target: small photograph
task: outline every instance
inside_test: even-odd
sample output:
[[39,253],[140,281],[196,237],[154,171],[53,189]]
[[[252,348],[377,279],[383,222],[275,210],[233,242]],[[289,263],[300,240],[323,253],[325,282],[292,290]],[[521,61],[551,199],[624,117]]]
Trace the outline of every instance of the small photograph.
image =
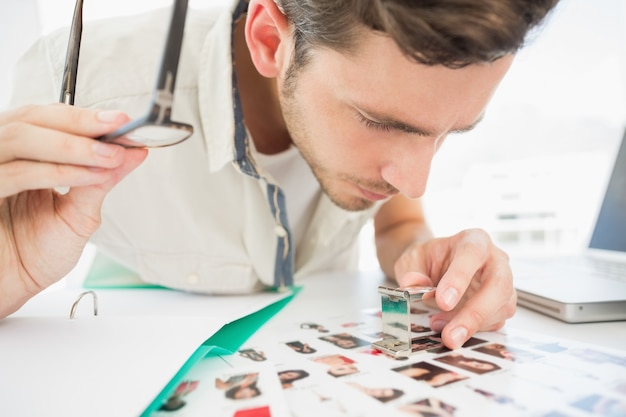
[[414,323],[411,323],[411,332],[417,333],[421,333],[432,332],[432,330],[430,327]]
[[304,343],[300,341],[293,341],[289,342],[286,342],[285,345],[286,345],[294,351],[298,353],[305,354],[311,354],[317,352],[317,350],[311,347],[306,343]]
[[215,383],[216,388],[224,391],[224,397],[234,400],[253,398],[261,395],[261,390],[257,387],[258,377],[259,373],[253,372],[255,373],[250,373],[230,376],[229,378],[224,380],[220,378],[216,378]]
[[361,416],[366,415],[366,412],[371,411],[371,404],[364,404],[362,394],[355,391],[346,384],[330,381],[329,383],[325,382],[302,389],[295,389],[283,391],[286,401],[289,406],[290,415],[299,417],[352,416]]
[[352,359],[340,354],[330,354],[316,357],[311,359],[312,361],[329,366],[348,365],[356,362]]
[[568,348],[561,345],[560,343],[556,342],[557,343],[553,343],[539,344],[534,346],[534,348],[548,353],[559,353],[567,350]]
[[242,349],[238,351],[239,355],[242,357],[258,362],[266,361],[267,357],[265,356],[264,352],[256,350],[252,348],[248,348],[246,349]]
[[341,324],[341,327],[346,328],[354,328],[362,325],[366,323],[360,322],[346,322]]
[[344,349],[352,349],[356,348],[370,345],[370,342],[358,338],[350,334],[346,333],[337,334],[319,337],[319,339],[333,344],[338,347]]
[[612,384],[611,388],[613,392],[617,393],[626,397],[626,380],[618,380],[613,384]]
[[577,401],[571,404],[574,407],[587,412],[597,417],[611,417],[626,416],[626,401],[608,397],[598,394],[592,394]]
[[377,340],[385,338],[394,337],[381,331],[377,331],[379,332],[367,333],[362,333],[366,336],[372,339],[373,339]]
[[443,343],[441,337],[437,337],[437,335],[433,335],[429,336],[425,336],[413,338],[411,342],[411,352],[417,352],[437,348],[443,347]]
[[401,397],[404,395],[404,391],[400,389],[387,386],[367,386],[360,384],[356,382],[348,382],[347,384],[352,387],[369,396],[383,403],[391,401]]
[[182,381],[177,387],[175,391],[167,400],[161,407],[160,410],[165,411],[175,411],[179,410],[184,407],[187,403],[183,400],[188,394],[196,390],[199,383],[200,382],[195,380],[193,381]]
[[533,360],[542,358],[542,356],[540,355],[516,348],[508,347],[503,344],[499,343],[492,343],[480,347],[474,348],[474,350],[492,356],[510,361],[516,361],[520,362],[526,360]]
[[323,364],[328,366],[327,373],[332,376],[337,378],[348,375],[353,375],[359,373],[360,371],[356,365],[355,361],[342,355],[334,354],[332,355],[327,355],[314,358],[312,360],[317,363]]
[[[474,337],[470,337],[461,347],[466,348],[473,346],[488,342],[485,340]],[[442,344],[441,346],[432,348],[426,351],[430,353],[437,354],[449,352],[453,351]],[[441,337],[441,333],[430,336],[432,337]]]
[[482,339],[475,337],[471,337],[461,346],[464,348],[466,348],[474,346],[485,343],[487,343],[487,340]]
[[421,400],[398,407],[399,410],[415,417],[454,417],[455,415],[456,408],[436,398],[427,398],[422,400]]
[[[263,362],[248,365],[248,367],[230,368],[214,373],[210,368],[206,368],[211,376],[202,391],[197,390],[197,397],[202,399],[201,403],[194,398],[183,411],[189,416],[206,415],[208,409],[210,415],[251,417],[264,416],[285,416],[289,415],[284,393],[289,391],[283,389],[275,365]],[[296,367],[284,369],[300,369]]]
[[283,389],[289,389],[294,387],[294,383],[309,377],[310,376],[309,372],[303,369],[290,369],[284,370],[278,372],[277,374]]
[[271,410],[269,406],[265,405],[262,406],[237,410],[232,417],[271,417]]
[[435,358],[434,360],[471,372],[478,374],[483,374],[499,370],[502,368],[495,363],[459,354],[451,354]]
[[588,348],[577,348],[575,349],[570,349],[567,353],[570,355],[588,362],[599,364],[609,363],[617,365],[626,367],[626,356],[615,355],[608,353]]
[[360,373],[360,371],[357,366],[353,364],[354,365],[339,365],[330,367],[327,372],[331,376],[337,378],[349,375],[352,375]]
[[526,407],[518,403],[513,397],[505,395],[495,393],[484,389],[478,388],[470,388],[470,389],[484,398],[495,403],[502,405],[506,405],[517,409],[523,411],[527,409]]
[[402,375],[412,378],[413,380],[426,382],[426,383],[435,388],[450,384],[455,382],[464,380],[468,378],[455,372],[448,370],[427,362],[418,362],[412,364],[392,369]]
[[545,414],[542,416],[540,417],[571,417],[571,415],[558,411],[552,411]]
[[452,350],[448,348],[444,345],[442,344],[441,346],[430,349],[427,350],[428,353],[436,354],[440,354],[450,352],[452,352]]
[[318,332],[323,333],[327,333],[330,331],[321,325],[316,323],[306,322],[300,324],[300,328],[303,329],[308,329],[315,330]]

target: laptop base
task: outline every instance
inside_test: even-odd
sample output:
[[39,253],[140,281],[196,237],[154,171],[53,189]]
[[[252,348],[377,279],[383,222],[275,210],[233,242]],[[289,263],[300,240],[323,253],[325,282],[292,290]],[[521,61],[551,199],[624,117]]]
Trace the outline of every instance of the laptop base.
[[528,293],[522,290],[517,290],[518,296],[518,305],[538,312],[560,320],[569,323],[601,322],[610,321],[619,321],[626,320],[626,300],[596,303],[575,303],[567,304],[559,302]]

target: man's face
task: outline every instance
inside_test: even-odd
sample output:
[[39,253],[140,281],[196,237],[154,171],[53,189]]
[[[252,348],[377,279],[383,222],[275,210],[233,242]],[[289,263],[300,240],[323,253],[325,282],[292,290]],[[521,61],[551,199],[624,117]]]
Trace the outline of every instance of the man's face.
[[284,76],[279,79],[281,103],[285,120],[293,141],[311,168],[325,192],[335,204],[347,210],[355,211],[370,208],[375,201],[387,199],[398,192],[409,198],[418,198],[424,193],[433,156],[447,135],[452,132],[468,130],[479,121],[490,98],[512,62],[512,56],[507,56],[490,64],[474,65],[459,69],[449,69],[442,66],[427,66],[416,63],[403,55],[392,40],[372,32],[365,32],[358,47],[351,55],[325,49],[312,50],[311,60],[303,67],[297,70],[286,84]]

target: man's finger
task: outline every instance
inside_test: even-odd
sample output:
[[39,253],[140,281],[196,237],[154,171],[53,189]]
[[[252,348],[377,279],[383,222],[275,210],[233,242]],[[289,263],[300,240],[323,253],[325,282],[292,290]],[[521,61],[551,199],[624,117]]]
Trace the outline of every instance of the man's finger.
[[489,278],[483,282],[477,292],[468,298],[467,302],[455,310],[434,315],[431,319],[431,327],[435,330],[439,330],[443,327],[442,336],[446,345],[452,348],[460,347],[471,335],[479,331],[493,330],[502,324],[514,314],[516,305],[516,294],[512,287],[510,269],[506,268],[506,264],[500,263],[497,266],[486,271]]
[[455,307],[469,286],[477,272],[484,265],[489,254],[490,243],[490,239],[486,232],[478,230],[467,230],[455,236],[450,242],[451,248],[452,258],[448,267],[437,286],[438,288],[436,296],[437,303],[440,308],[445,311],[450,311]]
[[422,273],[411,271],[413,272],[408,272],[397,278],[398,285],[401,287],[418,286],[434,286],[433,281],[426,275]]
[[0,198],[12,196],[26,190],[50,189],[58,187],[80,187],[105,183],[110,180],[110,170],[89,168],[70,165],[60,165],[56,164],[27,161],[15,161],[10,163],[0,165]]
[[0,164],[18,160],[41,161],[62,164],[68,164],[109,168],[119,165],[121,161],[122,148],[117,145],[100,142],[87,137],[71,134],[56,130],[20,122],[14,122],[0,127]]
[[78,135],[90,137],[97,137],[111,131],[129,121],[128,115],[116,110],[102,110],[83,108],[61,104],[54,104],[50,105],[29,105],[0,113],[0,127],[15,122],[20,122]]
[[[148,154],[148,149],[133,148],[124,150],[125,158],[124,163],[117,169],[111,170],[107,181],[101,184],[87,187],[76,187],[71,189],[62,201],[59,208],[63,215],[70,224],[81,224],[79,219],[86,217],[91,218],[97,223],[99,223],[100,211],[101,206],[107,193],[129,173],[144,161]],[[93,230],[76,231],[86,235],[93,233]],[[90,229],[92,225],[87,224],[87,228]]]

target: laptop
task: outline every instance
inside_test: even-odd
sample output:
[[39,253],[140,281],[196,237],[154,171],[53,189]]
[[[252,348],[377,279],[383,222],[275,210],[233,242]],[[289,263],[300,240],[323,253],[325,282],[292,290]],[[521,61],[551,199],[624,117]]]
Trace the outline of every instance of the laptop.
[[514,284],[518,294],[518,304],[531,309],[570,323],[626,320],[626,131],[623,137],[588,247],[581,254],[574,256],[561,256],[538,259],[513,259],[511,263],[514,276]]

